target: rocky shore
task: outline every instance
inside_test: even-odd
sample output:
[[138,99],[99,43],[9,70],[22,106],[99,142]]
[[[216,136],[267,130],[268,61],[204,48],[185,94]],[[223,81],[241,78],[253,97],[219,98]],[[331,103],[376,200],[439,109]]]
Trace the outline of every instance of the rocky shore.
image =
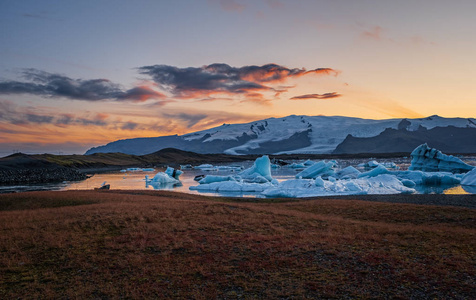
[[72,181],[83,180],[87,178],[86,174],[85,174],[73,169],[63,168],[59,168],[57,169],[27,169],[5,170],[0,170],[0,184],[11,185],[11,184],[40,183],[46,183],[68,181]]
[[0,160],[0,184],[6,185],[19,184],[47,183],[67,181],[72,181],[83,180],[87,178],[86,174],[83,173],[74,168],[70,168],[46,161],[42,160],[23,154],[15,154]]

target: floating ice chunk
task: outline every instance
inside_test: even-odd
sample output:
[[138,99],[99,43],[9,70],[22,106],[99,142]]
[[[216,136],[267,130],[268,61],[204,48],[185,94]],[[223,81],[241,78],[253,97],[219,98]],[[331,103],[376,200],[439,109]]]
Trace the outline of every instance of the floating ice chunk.
[[402,179],[401,181],[403,185],[407,187],[412,188],[416,186],[416,183],[414,181],[407,179]]
[[178,170],[177,170],[171,167],[167,167],[166,171],[164,172],[168,175],[175,179],[179,180],[179,176],[184,173],[182,172],[184,171]]
[[373,168],[375,168],[379,166],[380,165],[377,161],[373,160],[371,161],[370,161],[367,163],[368,167]]
[[377,166],[373,169],[367,172],[362,173],[356,177],[359,177],[357,178],[368,177],[375,177],[382,174],[386,174],[391,173],[384,166],[379,164],[378,166]]
[[126,171],[131,172],[138,172],[143,170],[140,168],[132,167],[134,168],[127,168]]
[[215,182],[232,181],[236,181],[236,179],[232,176],[228,176],[210,175],[206,175],[203,179],[199,180],[199,184],[207,184]]
[[412,160],[411,165],[408,170],[416,170],[432,172],[440,172],[463,173],[467,172],[473,169],[474,167],[467,164],[462,161],[458,158],[450,155],[445,155],[440,151],[436,149],[427,147],[427,144],[422,144],[413,150],[411,154]]
[[258,176],[262,176],[264,178],[268,181],[272,181],[273,179],[271,175],[271,164],[268,156],[266,155],[256,159],[253,166],[241,172],[240,174],[244,180],[245,179],[252,180]]
[[201,164],[201,165],[193,167],[195,169],[211,168],[213,168],[213,165],[209,164]]
[[311,160],[307,160],[302,164],[305,166],[311,166],[315,164],[317,162],[315,162]]
[[354,167],[353,166],[349,166],[336,172],[335,175],[338,179],[354,179],[358,177],[361,173],[361,172]]
[[320,176],[316,178],[315,181],[315,186],[322,187],[323,187],[325,183],[323,179]]
[[274,186],[273,184],[268,182],[263,184],[255,183],[249,183],[233,181],[225,181],[221,182],[214,182],[207,184],[201,184],[197,186],[190,186],[189,189],[194,190],[206,192],[261,192],[269,188]]
[[260,175],[257,175],[257,176],[250,178],[244,180],[244,182],[255,183],[265,183],[270,182],[266,178]]
[[452,185],[460,183],[461,175],[455,174],[448,172],[434,172],[412,171],[395,171],[391,173],[401,180],[408,180],[412,181],[417,185]]
[[371,161],[366,162],[368,163],[362,163],[358,165],[358,167],[369,168],[374,168],[378,166],[379,165],[380,165],[377,161],[373,160]]
[[302,178],[306,179],[315,178],[319,176],[323,177],[327,177],[335,174],[334,173],[333,167],[335,166],[335,162],[332,161],[330,162],[321,161],[314,164],[302,171],[296,175],[296,178]]
[[201,165],[193,167],[194,169],[198,169],[204,171],[217,171],[217,168],[210,164],[201,164]]
[[388,194],[411,193],[415,193],[414,189],[404,186],[401,181],[394,176],[387,174],[383,174],[375,177],[349,180],[324,181],[319,176],[316,180],[306,179],[293,179],[281,182],[278,186],[265,190],[262,194],[268,197],[307,197],[320,196],[339,195],[362,194]]
[[304,164],[300,163],[293,163],[289,165],[288,164],[288,168],[297,169],[304,169],[307,167]]
[[273,169],[277,169],[282,167],[281,166],[277,164],[271,164],[271,168]]
[[476,186],[476,168],[474,168],[474,169],[463,176],[461,180],[461,185],[470,186]]
[[180,181],[164,172],[158,172],[151,180],[146,183],[148,183],[155,184],[153,183],[160,184],[179,184],[180,182]]
[[153,168],[143,168],[142,171],[145,172],[152,172],[156,170]]
[[399,169],[399,167],[393,162],[382,162],[384,163],[379,163],[382,165],[386,167],[386,168],[395,169]]
[[218,171],[231,171],[229,172],[241,171],[242,169],[242,167],[240,166],[215,166],[214,168]]

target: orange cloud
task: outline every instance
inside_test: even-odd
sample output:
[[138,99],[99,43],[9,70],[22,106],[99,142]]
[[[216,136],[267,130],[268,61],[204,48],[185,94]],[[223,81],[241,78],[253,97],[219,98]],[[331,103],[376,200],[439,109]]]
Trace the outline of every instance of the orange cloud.
[[330,92],[332,93],[316,94],[308,94],[297,96],[290,98],[290,100],[297,100],[316,99],[327,99],[336,98],[341,96],[343,95],[336,93],[338,92]]

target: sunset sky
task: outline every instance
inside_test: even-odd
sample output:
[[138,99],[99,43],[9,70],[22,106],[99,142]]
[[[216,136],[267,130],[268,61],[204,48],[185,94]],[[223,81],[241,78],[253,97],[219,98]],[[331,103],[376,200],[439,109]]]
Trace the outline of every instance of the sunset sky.
[[376,119],[425,117],[436,114],[446,117],[476,117],[476,1],[472,0],[294,0],[184,0],[168,1],[84,0],[78,1],[0,0],[0,157],[18,151],[29,153],[83,153],[89,148],[119,139],[182,134],[229,123],[241,123],[265,118],[291,115],[337,115]]

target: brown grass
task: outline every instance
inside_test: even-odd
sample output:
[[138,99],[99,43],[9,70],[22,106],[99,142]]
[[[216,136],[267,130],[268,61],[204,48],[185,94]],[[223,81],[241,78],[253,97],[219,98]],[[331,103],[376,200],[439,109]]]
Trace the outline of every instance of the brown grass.
[[167,192],[143,191],[70,191],[66,192],[35,192],[0,196],[0,298],[194,298],[198,299],[275,298],[470,298],[476,294],[476,223],[475,209],[341,200],[327,200],[248,202]]

